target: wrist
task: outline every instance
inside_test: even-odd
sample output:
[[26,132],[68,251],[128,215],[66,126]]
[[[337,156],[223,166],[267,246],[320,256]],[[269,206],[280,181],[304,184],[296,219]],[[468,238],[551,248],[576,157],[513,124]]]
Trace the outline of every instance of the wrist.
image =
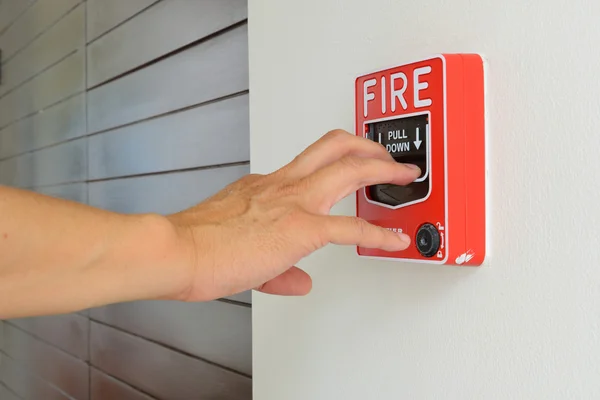
[[118,269],[112,273],[119,279],[112,279],[112,293],[121,295],[114,300],[118,302],[165,299],[170,300],[177,300],[184,296],[192,281],[193,275],[193,264],[189,247],[176,226],[166,217],[157,214],[125,215],[119,228],[113,232],[114,236],[108,239],[109,243],[107,250],[100,261],[100,266],[104,265],[107,271]]
[[[178,226],[167,217],[156,214],[146,214],[140,216],[140,228],[143,235],[148,235],[150,239],[146,245],[148,252],[148,263],[151,267],[154,275],[153,283],[147,287],[155,289],[147,294],[150,299],[185,300],[192,287],[195,270],[195,253],[192,239],[186,230]],[[145,273],[152,272],[145,268]]]

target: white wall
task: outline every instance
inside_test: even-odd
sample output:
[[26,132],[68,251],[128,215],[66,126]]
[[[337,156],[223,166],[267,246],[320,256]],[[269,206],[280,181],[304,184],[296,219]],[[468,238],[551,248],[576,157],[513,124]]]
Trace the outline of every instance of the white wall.
[[[288,299],[254,295],[254,380],[255,400],[383,399],[600,399],[600,243],[598,239],[600,179],[600,80],[598,76],[600,2],[589,0],[564,1],[470,0],[393,1],[389,0],[317,0],[303,1],[255,0],[250,2],[251,130],[251,164],[254,172],[269,172],[285,163],[330,128],[340,127],[353,131],[353,79],[361,73],[442,52],[484,52],[489,61],[489,113],[492,192],[492,260],[479,270],[358,260],[353,248],[328,247],[299,264],[313,275],[315,289],[309,297]],[[354,197],[348,197],[335,208],[335,213],[354,214]]]

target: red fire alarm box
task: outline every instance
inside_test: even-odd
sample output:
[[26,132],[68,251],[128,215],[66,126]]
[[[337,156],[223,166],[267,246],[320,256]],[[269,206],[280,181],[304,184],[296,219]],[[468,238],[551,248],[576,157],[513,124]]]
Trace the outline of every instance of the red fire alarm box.
[[358,254],[362,256],[428,263],[477,266],[482,264],[486,255],[486,197],[485,84],[484,62],[481,56],[474,54],[443,54],[432,58],[379,71],[359,77],[356,81],[356,133],[383,145],[397,162],[419,165],[422,172],[418,179],[406,186],[386,184],[370,186],[357,192],[357,216],[379,226],[412,236],[412,245],[399,253],[358,247]]

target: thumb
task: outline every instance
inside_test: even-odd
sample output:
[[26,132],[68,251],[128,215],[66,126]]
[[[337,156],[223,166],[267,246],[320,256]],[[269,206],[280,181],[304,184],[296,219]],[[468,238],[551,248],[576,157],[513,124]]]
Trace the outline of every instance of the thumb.
[[292,267],[280,275],[268,281],[257,288],[256,290],[263,293],[275,295],[292,296],[303,296],[308,294],[312,288],[312,279],[306,272],[296,267]]

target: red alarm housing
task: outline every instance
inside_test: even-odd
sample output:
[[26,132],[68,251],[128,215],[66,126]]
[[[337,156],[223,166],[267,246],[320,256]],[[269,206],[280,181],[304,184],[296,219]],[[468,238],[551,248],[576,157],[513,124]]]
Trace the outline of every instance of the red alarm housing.
[[412,245],[399,253],[358,247],[358,255],[363,256],[417,262],[471,266],[482,265],[486,255],[486,200],[485,81],[484,62],[481,56],[474,54],[443,54],[428,59],[383,70],[359,77],[356,81],[356,134],[382,144],[397,162],[416,164],[421,168],[421,176],[408,186],[382,184],[367,187],[357,192],[357,216],[377,225],[398,232],[404,232],[412,237]]

